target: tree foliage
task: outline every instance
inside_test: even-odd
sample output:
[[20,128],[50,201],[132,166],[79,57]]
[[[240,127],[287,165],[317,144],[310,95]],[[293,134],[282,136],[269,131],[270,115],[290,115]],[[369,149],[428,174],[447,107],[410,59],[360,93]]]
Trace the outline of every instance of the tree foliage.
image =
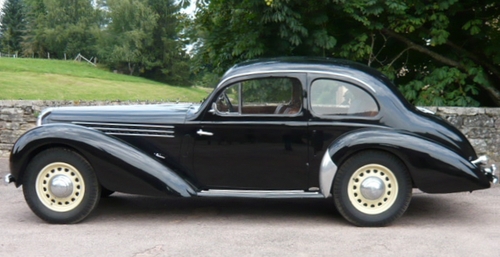
[[[96,57],[100,60],[114,69],[125,70],[130,74],[139,75],[176,84],[188,85],[189,76],[188,59],[184,49],[185,43],[179,37],[178,24],[186,17],[179,14],[180,7],[189,3],[188,1],[178,2],[174,0],[10,0],[4,9],[8,11],[9,15],[5,15],[3,28],[11,28],[16,24],[20,25],[1,34],[0,38],[9,51],[21,50],[25,56],[30,57],[73,58],[79,54],[89,57]],[[11,44],[11,30],[19,34],[17,42]],[[16,23],[10,21],[18,14],[27,14]]]
[[98,28],[97,17],[98,12],[89,0],[26,0],[25,10],[27,10],[26,34],[22,42],[25,56],[45,56],[47,52],[54,58],[64,58],[65,55],[73,57],[80,53],[91,57],[94,52],[95,44],[95,38],[93,32]]
[[180,8],[173,0],[166,1],[154,0],[145,1],[139,0],[107,0],[110,24],[100,32],[99,53],[106,61],[118,69],[122,66],[127,66],[129,74],[139,73],[145,76],[177,84],[186,84],[189,77],[189,71],[182,43],[177,37],[178,15]]
[[7,0],[1,10],[0,15],[0,52],[2,51],[11,54],[20,54],[22,51],[21,45],[24,28],[25,23],[24,22],[25,17],[24,13],[24,9],[21,0]]
[[379,69],[395,81],[408,99],[417,105],[465,105],[474,106],[479,104],[500,106],[500,6],[496,0],[442,0],[431,2],[420,0],[335,0],[315,1],[259,0],[233,1],[228,0],[214,0],[207,4],[199,4],[194,29],[201,38],[196,48],[196,58],[199,68],[210,68],[219,74],[233,63],[252,58],[288,55],[337,57],[351,59]]

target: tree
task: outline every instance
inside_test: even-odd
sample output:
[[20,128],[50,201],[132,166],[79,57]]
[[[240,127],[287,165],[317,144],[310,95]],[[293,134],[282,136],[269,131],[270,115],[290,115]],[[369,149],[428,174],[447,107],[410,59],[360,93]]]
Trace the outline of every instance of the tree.
[[45,38],[44,28],[46,17],[46,10],[45,5],[43,0],[25,0],[26,16],[26,32],[21,44],[23,49],[24,56],[32,57],[39,56],[45,56],[46,52],[46,47],[44,42]]
[[99,27],[99,13],[101,10],[94,8],[92,0],[25,0],[27,13],[27,32],[22,44],[25,51],[25,55],[32,56],[36,55],[43,56],[48,52],[55,58],[63,58],[65,55],[73,57],[80,53],[87,56],[95,56],[95,34]]
[[155,27],[158,16],[147,5],[144,1],[136,0],[108,0],[109,15],[110,23],[101,33],[99,40],[100,49],[99,53],[105,61],[118,68],[125,63],[127,67],[130,75],[134,74],[137,68],[144,69],[149,69],[155,65],[151,53],[147,51],[148,47],[152,45],[153,39],[153,28]]
[[99,38],[99,54],[109,63],[115,68],[120,69],[125,66],[130,74],[137,74],[160,81],[184,85],[188,83],[189,75],[188,58],[183,48],[185,43],[179,38],[178,21],[183,18],[179,14],[180,6],[173,0],[150,0],[146,1],[136,0],[107,0],[110,24],[101,31]]
[[220,72],[236,62],[252,58],[285,55],[320,56],[348,58],[377,68],[396,81],[407,98],[415,104],[424,105],[468,105],[489,104],[500,106],[500,6],[496,0],[441,0],[430,3],[422,0],[393,0],[389,1],[371,0],[292,1],[288,0],[254,0],[240,1],[214,0],[205,5],[200,4],[193,31],[204,36],[196,48],[196,57],[200,67],[207,67],[211,62],[213,70]]
[[4,4],[0,17],[0,46],[1,46],[0,50],[6,52],[10,54],[20,54],[22,50],[21,46],[22,38],[25,27],[24,6],[23,8],[22,0],[7,0]]
[[153,12],[157,14],[158,19],[152,33],[153,37],[152,45],[149,47],[148,52],[152,53],[152,56],[155,61],[156,65],[150,69],[146,71],[145,76],[158,80],[180,85],[185,85],[189,83],[190,70],[188,65],[189,57],[184,51],[185,43],[180,36],[180,22],[187,18],[179,13],[182,6],[173,0],[149,0],[148,3]]

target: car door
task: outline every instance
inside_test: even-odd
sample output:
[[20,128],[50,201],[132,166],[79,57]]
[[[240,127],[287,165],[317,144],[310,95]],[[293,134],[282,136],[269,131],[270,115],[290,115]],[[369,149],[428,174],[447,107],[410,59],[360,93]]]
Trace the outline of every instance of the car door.
[[305,74],[298,74],[294,76],[282,74],[273,74],[273,76],[256,76],[249,78],[234,79],[220,86],[211,104],[212,110],[205,113],[199,122],[196,132],[193,153],[193,167],[198,183],[207,189],[227,189],[274,190],[305,189],[307,185],[307,153],[308,149],[307,132],[307,121],[303,115]]
[[308,125],[311,135],[310,140],[311,144],[310,155],[309,159],[310,163],[312,181],[318,177],[317,173],[320,169],[322,159],[329,146],[336,140],[343,135],[358,129],[383,127],[380,121],[379,106],[373,95],[374,90],[369,87],[347,77],[327,76],[323,74],[309,74],[308,79],[310,84],[309,88],[308,109],[312,115]]

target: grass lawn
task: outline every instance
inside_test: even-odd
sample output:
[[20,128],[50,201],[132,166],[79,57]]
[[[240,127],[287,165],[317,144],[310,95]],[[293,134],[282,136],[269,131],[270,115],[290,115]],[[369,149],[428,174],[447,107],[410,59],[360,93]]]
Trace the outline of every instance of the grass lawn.
[[103,70],[83,62],[38,59],[6,58],[0,58],[0,100],[121,100],[156,100],[190,102],[198,102],[208,95],[207,89],[188,87],[176,87],[142,78],[118,74]]

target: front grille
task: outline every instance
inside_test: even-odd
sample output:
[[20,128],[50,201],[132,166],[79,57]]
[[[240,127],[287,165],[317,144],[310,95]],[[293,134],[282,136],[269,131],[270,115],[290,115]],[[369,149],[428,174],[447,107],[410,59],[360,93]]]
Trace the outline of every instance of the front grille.
[[161,137],[174,138],[174,126],[151,125],[131,124],[109,123],[83,122],[71,122],[74,124],[83,126],[104,132],[106,134],[110,135],[133,136]]

